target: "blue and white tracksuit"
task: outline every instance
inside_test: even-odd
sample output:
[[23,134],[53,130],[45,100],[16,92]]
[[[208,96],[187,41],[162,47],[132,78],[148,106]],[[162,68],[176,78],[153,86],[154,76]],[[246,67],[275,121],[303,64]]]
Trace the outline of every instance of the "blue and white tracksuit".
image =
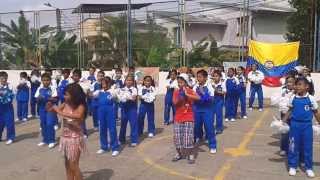
[[141,100],[140,107],[139,105],[138,124],[138,134],[141,135],[143,134],[144,126],[144,120],[146,115],[147,115],[148,123],[148,133],[155,134],[155,120],[154,107],[154,103],[156,95],[155,88],[152,86],[149,87],[141,86],[138,91],[138,94]]
[[195,131],[195,136],[196,140],[202,138],[201,133],[203,125],[204,124],[207,140],[208,138],[209,148],[212,149],[216,149],[216,143],[215,130],[213,122],[213,111],[212,109],[213,105],[212,105],[214,97],[214,90],[211,84],[207,83],[204,85],[196,84],[193,89],[197,94],[199,97],[200,95],[200,100],[195,101],[194,103]]
[[[99,127],[98,114],[98,108],[99,104],[98,103],[98,99],[94,97],[92,98],[91,99],[92,115],[93,121],[93,125],[96,129],[97,128]],[[90,91],[93,92],[94,92],[101,89],[101,83],[97,81],[95,82],[91,85]]]
[[[92,114],[92,109],[93,109],[91,101],[92,101],[90,97],[87,98],[87,104],[88,112],[91,116]],[[91,84],[95,83],[96,81],[96,79],[94,75],[89,75],[87,78],[87,80],[89,80]]]
[[63,103],[64,101],[64,96],[66,89],[67,85],[68,87],[69,81],[68,79],[64,79],[60,81],[58,87],[58,97],[60,102]]
[[299,160],[299,155],[300,151],[303,151],[304,161],[306,170],[312,170],[313,166],[313,135],[312,122],[314,111],[318,109],[318,105],[313,96],[307,94],[304,96],[293,95],[289,102],[289,106],[291,109],[291,118],[289,136],[289,145],[288,160],[288,164],[289,168],[297,168]]
[[[94,92],[94,96],[96,97],[98,105],[98,111],[97,109],[98,115],[99,125],[100,143],[101,149],[106,151],[110,148],[114,151],[119,151],[118,137],[117,136],[116,121],[114,113],[114,99],[115,95],[112,91],[111,89],[106,91],[102,90],[98,90]],[[110,143],[108,143],[108,134],[109,132],[110,139]]]
[[239,86],[238,90],[239,90],[236,102],[236,109],[238,106],[240,100],[240,107],[241,111],[240,116],[243,117],[247,115],[246,112],[246,81],[247,81],[245,76],[243,75],[241,75],[237,77],[239,81]]
[[224,128],[223,125],[223,115],[224,99],[224,95],[226,92],[226,87],[225,82],[220,81],[220,82],[216,84],[214,83],[212,84],[215,90],[213,102],[213,111],[214,113],[213,118],[215,121],[216,127],[216,131],[218,132],[222,132]]
[[[112,80],[114,81],[114,89],[119,89],[124,87],[124,79],[120,78],[122,79],[116,79]],[[116,117],[116,119],[120,118],[118,116],[119,108],[121,108],[121,103],[120,103],[116,101],[114,104],[115,119]]]
[[[57,117],[55,113],[49,112],[46,111],[46,105],[49,101],[49,98],[57,98],[58,96],[57,92],[55,88],[51,86],[47,87],[48,88],[41,86],[43,87],[39,87],[35,95],[35,98],[37,98],[39,109],[40,120],[41,134],[43,138],[42,142],[47,144],[54,143],[55,141],[55,132],[54,127],[56,124],[56,119]],[[57,102],[53,102],[51,103],[55,103]]]
[[28,107],[30,90],[31,86],[30,82],[23,78],[17,87],[17,92],[16,96],[17,104],[17,116],[19,120],[26,120],[28,117]]
[[225,80],[226,85],[226,89],[225,104],[225,118],[228,119],[235,119],[237,114],[237,105],[236,103],[239,90],[238,91],[239,85],[239,79],[234,76],[232,77],[227,77],[226,82]]
[[133,96],[137,96],[138,95],[137,90],[135,87],[124,87],[123,89],[122,87],[120,94],[128,94],[128,96],[123,98],[119,98],[122,103],[121,116],[121,124],[119,136],[119,140],[122,144],[126,142],[126,131],[128,122],[129,122],[131,131],[130,133],[131,143],[138,143],[138,129],[137,110],[137,100],[132,100]]
[[167,91],[165,97],[164,117],[164,123],[166,124],[170,123],[170,112],[172,108],[173,118],[175,115],[175,108],[173,102],[173,93],[175,88],[178,88],[178,84],[176,79],[174,80],[168,79],[166,83]]
[[39,107],[37,105],[37,101],[35,97],[34,97],[37,90],[40,86],[41,83],[40,78],[40,77],[35,76],[31,76],[31,92],[30,105],[32,117],[33,116],[39,115]]
[[250,84],[250,91],[249,104],[249,108],[252,108],[253,103],[255,98],[255,94],[259,95],[258,96],[258,99],[259,109],[262,109],[263,107],[263,97],[262,82],[264,78],[264,74],[260,71],[256,70],[255,72],[251,71],[248,75],[248,78],[251,83]]
[[14,98],[14,92],[13,87],[9,84],[5,85],[0,85],[0,140],[2,140],[2,135],[4,128],[6,128],[7,136],[7,140],[14,140],[15,138],[15,132],[14,115],[14,111],[13,107],[12,102]]

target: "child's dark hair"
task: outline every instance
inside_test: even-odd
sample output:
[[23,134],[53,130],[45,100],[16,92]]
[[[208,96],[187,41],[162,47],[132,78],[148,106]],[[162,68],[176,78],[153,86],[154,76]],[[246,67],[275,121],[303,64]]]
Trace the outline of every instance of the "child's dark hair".
[[298,72],[297,71],[293,69],[294,70],[291,70],[287,73],[287,77],[294,77],[295,78],[298,74]]
[[238,68],[242,70],[244,73],[245,69],[243,66],[242,66],[238,66]]
[[295,82],[296,80],[295,76],[287,76],[285,79],[286,83],[289,79],[293,78],[291,79],[294,79]]
[[49,73],[52,74],[52,69],[48,68],[46,70],[45,68],[45,73]]
[[32,75],[39,76],[40,76],[40,74],[39,70],[35,69],[31,71],[31,77]]
[[62,72],[62,74],[70,74],[70,69],[63,69]]
[[177,80],[181,80],[185,82],[186,84],[187,85],[188,85],[187,81],[182,77],[179,76],[178,75]]
[[149,76],[145,76],[143,80],[143,85],[145,85],[146,78],[147,80],[149,78],[151,81],[151,86],[155,86],[155,83],[152,77],[148,75]]
[[309,86],[310,83],[309,82],[305,77],[299,77],[295,79],[297,80],[295,82],[296,86],[299,82],[303,82],[305,84]]
[[90,70],[91,69],[95,70],[97,69],[93,66],[92,66],[88,69]]
[[105,72],[102,70],[101,70],[97,73],[99,74],[103,74],[103,76],[105,76]]
[[41,79],[48,78],[50,81],[51,79],[51,78],[50,74],[46,73],[44,73],[41,75]]
[[76,83],[70,83],[66,88],[66,89],[65,93],[69,93],[70,97],[70,102],[72,106],[77,107],[81,105],[83,105],[85,109],[85,117],[87,113],[86,96],[86,95],[80,85]]
[[28,74],[25,72],[20,72],[20,77],[27,79],[28,78]]
[[222,77],[222,74],[220,70],[215,70],[214,69],[213,74],[216,74],[220,77]]
[[101,80],[101,84],[104,83],[106,83],[108,88],[109,89],[112,85],[112,79],[111,78],[107,76],[108,77],[106,77]]
[[201,74],[203,76],[206,78],[208,77],[208,72],[203,69],[202,69],[198,71],[197,70],[197,75]]
[[1,71],[0,73],[0,77],[8,78],[8,73],[4,71]]
[[121,72],[122,74],[122,69],[121,68],[117,68],[116,70],[115,68],[115,72]]
[[81,77],[82,77],[82,73],[80,69],[74,69],[73,73],[71,74],[76,75],[77,75]]
[[174,73],[177,75],[178,75],[178,73],[176,69],[171,69],[173,70],[170,70],[167,77],[166,78],[166,79],[170,79],[171,74]]
[[235,68],[230,67],[229,69],[228,67],[228,71],[231,70],[234,74],[236,72]]
[[187,71],[187,73],[192,75],[192,77],[194,77],[194,73],[192,69],[190,68],[188,68]]

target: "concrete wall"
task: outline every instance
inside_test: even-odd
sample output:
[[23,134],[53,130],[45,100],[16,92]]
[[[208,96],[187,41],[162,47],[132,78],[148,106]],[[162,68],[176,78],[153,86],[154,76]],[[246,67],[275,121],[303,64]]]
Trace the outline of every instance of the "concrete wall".
[[[160,72],[159,77],[159,84],[160,82],[158,89],[159,94],[165,94],[166,90],[165,85],[165,81],[168,74],[168,72]],[[9,75],[9,81],[13,86],[17,86],[17,84],[19,81],[19,73],[22,71],[8,70],[7,71]],[[317,100],[320,100],[320,90],[319,92],[320,87],[320,83],[316,83],[319,82],[320,82],[320,73],[312,73],[312,77],[315,84],[315,88],[316,92],[315,96]],[[274,95],[279,93],[281,89],[282,88],[272,88],[263,86],[263,90],[264,96],[265,98],[269,98]],[[88,72],[83,72],[83,76],[86,77],[88,74]],[[247,96],[249,93],[249,85],[247,88]],[[106,72],[107,75],[111,75],[111,72]],[[25,71],[29,73],[31,72],[29,71]]]

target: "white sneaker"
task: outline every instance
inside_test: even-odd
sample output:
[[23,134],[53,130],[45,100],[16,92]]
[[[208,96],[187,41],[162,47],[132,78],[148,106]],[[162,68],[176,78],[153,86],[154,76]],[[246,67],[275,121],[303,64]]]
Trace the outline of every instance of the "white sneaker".
[[243,119],[247,119],[248,117],[247,116],[243,116]]
[[29,114],[29,115],[26,117],[31,118],[34,116]]
[[51,149],[55,147],[55,143],[50,143],[48,146],[49,149]]
[[252,109],[254,108],[249,108],[250,111],[254,110]]
[[216,154],[217,152],[217,150],[215,149],[210,149],[210,154]]
[[18,119],[19,118],[15,119],[15,122],[21,121]]
[[37,145],[40,147],[45,145],[45,143],[43,142],[41,142]]
[[101,149],[100,149],[95,153],[98,154],[102,154],[106,152],[105,150]]
[[237,121],[233,118],[229,121],[233,122]]
[[88,139],[88,136],[86,135],[83,136],[84,139]]
[[286,151],[280,151],[279,155],[280,153],[280,156],[285,156],[286,155]]
[[289,175],[292,176],[296,176],[296,169],[294,168],[290,168],[289,171]]
[[153,133],[149,133],[148,136],[150,138],[154,137],[154,134]]
[[98,131],[99,129],[100,128],[94,127],[94,131]]
[[55,132],[56,131],[59,129],[58,125],[55,125],[54,128]]
[[229,119],[227,118],[226,117],[225,122],[229,122]]
[[306,170],[306,173],[309,178],[314,178],[315,176],[314,172],[312,171],[314,170],[308,169],[310,170]]
[[260,107],[259,112],[262,112],[264,110],[261,108]]
[[137,143],[131,143],[132,148],[133,147],[136,147],[137,145]]
[[119,155],[119,151],[113,151],[112,154],[113,158],[114,157]]
[[26,122],[29,120],[26,118],[25,118],[21,121]]
[[6,143],[6,145],[9,145],[13,143],[13,140],[9,139]]

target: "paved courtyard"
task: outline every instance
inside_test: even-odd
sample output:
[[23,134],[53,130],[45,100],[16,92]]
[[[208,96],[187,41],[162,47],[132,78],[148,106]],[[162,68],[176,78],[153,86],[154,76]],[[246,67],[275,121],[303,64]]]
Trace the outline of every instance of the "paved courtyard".
[[[286,159],[278,155],[279,147],[279,136],[273,134],[269,126],[273,115],[277,112],[274,108],[266,107],[263,112],[253,111],[248,113],[249,119],[240,121],[225,123],[226,128],[223,134],[218,136],[218,152],[214,155],[209,155],[205,142],[197,147],[197,156],[195,165],[190,165],[184,160],[174,163],[170,161],[175,153],[175,151],[172,141],[172,126],[162,126],[162,98],[158,98],[156,106],[157,111],[156,115],[157,133],[154,138],[143,138],[138,147],[132,148],[127,145],[122,147],[121,154],[117,157],[112,157],[110,152],[100,155],[95,153],[99,148],[98,133],[90,130],[90,135],[88,139],[88,144],[89,154],[85,155],[81,160],[81,168],[85,180],[105,180],[110,179],[121,180],[125,179],[148,180],[195,179],[230,180],[285,180],[289,179],[300,180],[307,179],[306,175],[300,169],[296,177],[289,177],[287,173]],[[17,137],[16,142],[10,146],[6,146],[3,141],[0,144],[0,180],[60,180],[65,179],[65,173],[62,155],[58,151],[57,147],[50,150],[46,147],[38,147],[37,144],[40,140],[39,129],[39,121],[34,119],[25,123],[16,125]],[[320,175],[320,153],[319,138],[315,138],[314,147],[314,168],[316,175]],[[88,117],[87,122],[89,128],[92,128],[92,120]],[[61,132],[57,131],[57,138]]]

